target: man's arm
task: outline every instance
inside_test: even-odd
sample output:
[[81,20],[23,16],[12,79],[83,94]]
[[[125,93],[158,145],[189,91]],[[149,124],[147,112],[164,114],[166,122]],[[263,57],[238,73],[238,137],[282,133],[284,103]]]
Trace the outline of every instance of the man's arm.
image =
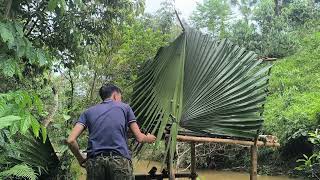
[[153,135],[148,133],[147,135],[146,135],[142,133],[141,132],[139,127],[137,123],[136,122],[132,122],[131,124],[130,122],[130,129],[134,135],[136,139],[139,143],[145,143],[143,142],[149,143],[153,143],[156,139],[157,138]]
[[69,136],[67,140],[67,141],[69,148],[77,159],[80,165],[83,166],[83,164],[86,160],[86,159],[81,152],[80,153],[78,142],[77,144],[77,139],[84,130],[85,128],[84,126],[78,123],[77,123],[72,130],[72,131]]

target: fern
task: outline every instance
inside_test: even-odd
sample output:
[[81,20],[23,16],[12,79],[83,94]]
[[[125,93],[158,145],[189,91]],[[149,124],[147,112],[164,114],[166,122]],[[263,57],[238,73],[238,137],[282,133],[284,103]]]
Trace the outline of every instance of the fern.
[[31,180],[35,180],[37,179],[37,175],[32,168],[31,168],[25,164],[18,164],[20,165],[16,165],[9,169],[0,173],[0,177],[15,177],[27,179]]

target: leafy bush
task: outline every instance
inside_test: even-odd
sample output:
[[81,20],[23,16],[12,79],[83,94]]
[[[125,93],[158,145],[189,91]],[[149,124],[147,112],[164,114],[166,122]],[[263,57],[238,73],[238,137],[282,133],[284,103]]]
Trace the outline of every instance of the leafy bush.
[[320,50],[319,46],[320,40],[320,33],[316,33],[303,40],[303,48],[296,54],[287,58],[279,60],[274,66],[272,70],[270,82],[270,93],[265,106],[264,118],[265,116],[265,124],[264,129],[267,133],[274,134],[279,137],[280,141],[284,144],[291,138],[297,137],[296,132],[303,132],[299,135],[307,135],[308,131],[320,122],[320,93],[319,89],[320,85],[320,74],[319,70],[320,64]]
[[315,148],[314,154],[309,157],[307,155],[303,155],[305,159],[301,159],[297,160],[298,164],[299,162],[303,163],[296,167],[297,170],[303,171],[308,174],[309,174],[309,177],[320,179],[320,137],[320,129],[316,129],[315,132],[313,132],[309,133],[309,138],[310,142],[314,144]]
[[0,177],[8,177],[21,178],[31,180],[36,180],[37,178],[37,174],[33,171],[34,170],[27,165],[25,164],[18,164],[20,165],[16,165],[8,170],[4,171],[0,173]]

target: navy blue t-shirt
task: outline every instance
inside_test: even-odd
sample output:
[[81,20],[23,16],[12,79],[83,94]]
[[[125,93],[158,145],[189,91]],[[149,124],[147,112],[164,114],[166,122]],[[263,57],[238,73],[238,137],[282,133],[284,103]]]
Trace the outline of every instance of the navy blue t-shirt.
[[124,103],[112,101],[111,99],[107,99],[100,104],[93,106],[88,109],[82,114],[77,122],[88,128],[89,134],[88,144],[87,151],[89,156],[95,155],[102,152],[115,151],[127,158],[131,160],[131,153],[129,150],[127,142],[127,133],[129,124],[136,121],[136,118],[130,106]]

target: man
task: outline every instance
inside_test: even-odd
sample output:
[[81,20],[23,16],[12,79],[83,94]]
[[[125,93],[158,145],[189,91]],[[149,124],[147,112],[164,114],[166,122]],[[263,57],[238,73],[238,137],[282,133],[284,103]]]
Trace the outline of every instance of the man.
[[[112,84],[108,84],[101,87],[99,91],[100,96],[103,101],[102,103],[91,107],[82,114],[74,127],[67,141],[70,149],[82,167],[86,167],[87,171],[87,179],[92,180],[130,180],[134,179],[133,174],[133,169],[131,159],[131,155],[127,143],[127,131],[129,127],[137,141],[141,143],[152,143],[155,141],[156,137],[150,134],[146,135],[141,132],[136,122],[136,118],[130,106],[121,102],[121,90],[116,86]],[[88,129],[89,135],[87,151],[87,157],[86,157],[80,153],[77,139],[85,129]]]

